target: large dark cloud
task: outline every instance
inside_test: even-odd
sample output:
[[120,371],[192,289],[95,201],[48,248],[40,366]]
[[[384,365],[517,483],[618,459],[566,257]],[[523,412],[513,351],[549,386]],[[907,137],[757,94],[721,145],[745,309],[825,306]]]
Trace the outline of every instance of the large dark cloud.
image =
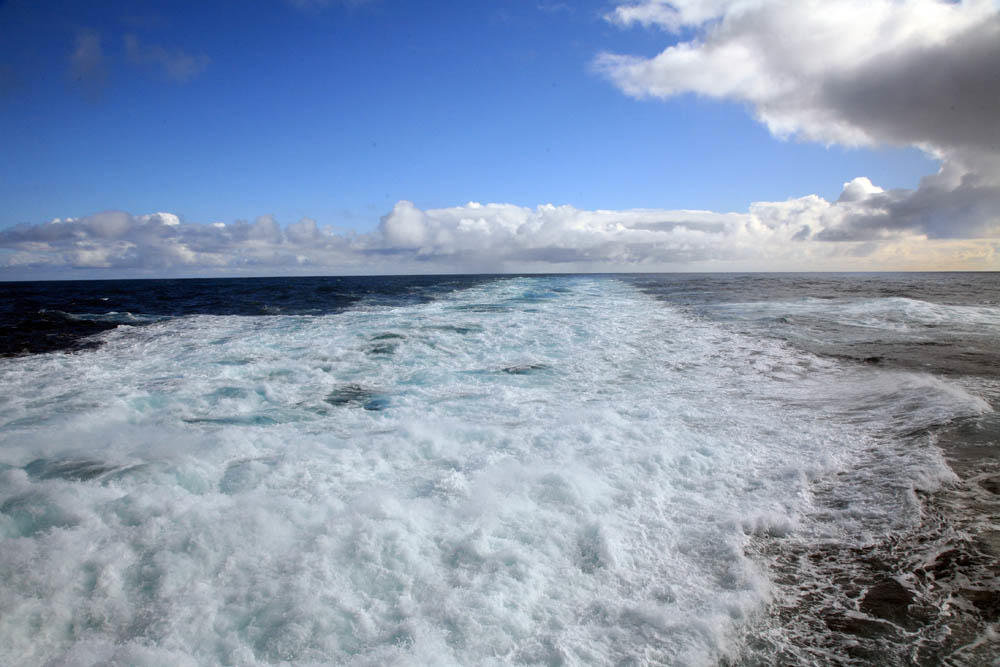
[[993,0],[716,0],[650,0],[620,6],[609,18],[623,24],[658,25],[670,30],[692,29],[697,37],[671,46],[652,59],[603,53],[596,65],[624,91],[637,97],[668,97],[689,92],[750,103],[759,119],[777,135],[851,146],[916,146],[941,160],[941,171],[924,179],[917,190],[872,191],[869,202],[854,201],[853,212],[815,238],[830,240],[860,240],[878,238],[904,230],[937,238],[1000,237],[1000,14]]
[[978,155],[995,156],[1000,150],[1000,15],[992,15],[981,23],[956,33],[947,41],[881,55],[876,66],[838,74],[823,83],[819,104],[834,109],[851,125],[864,128],[876,141],[901,145],[922,145],[959,157],[966,155],[973,159]]

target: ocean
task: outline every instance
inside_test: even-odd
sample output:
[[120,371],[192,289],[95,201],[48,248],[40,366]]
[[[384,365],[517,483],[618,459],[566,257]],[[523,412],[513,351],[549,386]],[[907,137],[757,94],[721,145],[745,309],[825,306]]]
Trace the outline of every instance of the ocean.
[[0,664],[19,665],[501,665],[993,664],[1000,644],[1000,274],[681,274],[290,278],[2,283],[0,293]]

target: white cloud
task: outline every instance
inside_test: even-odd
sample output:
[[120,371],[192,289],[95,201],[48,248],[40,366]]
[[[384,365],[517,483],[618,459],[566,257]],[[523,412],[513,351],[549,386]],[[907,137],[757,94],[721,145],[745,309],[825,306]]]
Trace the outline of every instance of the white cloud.
[[872,209],[872,198],[892,196],[862,177],[846,184],[839,200],[832,203],[813,195],[780,202],[757,202],[745,214],[645,209],[620,210],[582,210],[569,206],[546,205],[530,208],[507,204],[478,204],[424,210],[407,201],[398,202],[374,231],[364,234],[342,233],[307,218],[283,228],[272,216],[230,223],[187,223],[168,213],[134,216],[117,210],[0,231],[0,265],[8,277],[31,277],[40,270],[92,269],[121,274],[257,274],[311,273],[326,274],[567,271],[931,269],[936,268],[1000,269],[997,239],[934,240],[905,227],[870,228],[863,236],[850,226],[858,216],[889,216],[888,210]]
[[697,26],[728,13],[735,12],[760,4],[759,0],[649,0],[647,1],[620,5],[607,15],[608,20],[624,26],[638,24],[645,27],[656,26],[675,32],[684,27]]
[[1000,226],[1000,44],[1000,14],[993,0],[676,0],[651,0],[620,6],[607,18],[622,25],[655,25],[674,31],[684,28],[694,31],[695,38],[674,44],[652,58],[606,53],[598,57],[595,65],[624,92],[638,98],[666,98],[687,93],[747,103],[776,136],[852,146],[915,146],[942,160],[942,171],[925,179],[917,191],[870,192],[868,212],[859,207],[858,217],[841,231],[863,237],[874,232],[906,227],[936,237],[989,236]]

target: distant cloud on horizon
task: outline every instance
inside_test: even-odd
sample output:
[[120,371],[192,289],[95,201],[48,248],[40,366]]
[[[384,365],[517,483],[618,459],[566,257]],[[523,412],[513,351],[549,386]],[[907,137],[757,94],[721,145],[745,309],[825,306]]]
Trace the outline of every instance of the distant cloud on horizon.
[[917,190],[871,191],[865,197],[852,199],[854,213],[820,238],[831,240],[865,240],[903,231],[941,238],[1000,237],[1000,64],[1000,10],[993,0],[949,2],[942,0],[674,0],[647,0],[617,6],[606,19],[622,26],[658,27],[671,32],[694,30],[695,37],[669,47],[653,58],[604,53],[595,60],[595,67],[625,93],[636,98],[668,98],[686,93],[746,103],[775,136],[853,147],[915,146],[941,161],[940,172],[925,177]]
[[40,274],[74,277],[83,269],[93,275],[242,275],[494,272],[662,271],[679,270],[810,270],[995,269],[1000,255],[1000,239],[935,240],[906,229],[874,231],[861,241],[845,229],[881,190],[862,177],[846,184],[840,199],[832,203],[814,195],[778,202],[757,202],[745,213],[647,209],[621,210],[583,210],[570,206],[545,205],[531,208],[507,204],[478,204],[423,210],[408,201],[398,202],[374,231],[363,234],[341,232],[307,218],[283,227],[271,216],[230,223],[188,223],[167,212],[136,216],[116,211],[0,230],[0,278],[22,279]]

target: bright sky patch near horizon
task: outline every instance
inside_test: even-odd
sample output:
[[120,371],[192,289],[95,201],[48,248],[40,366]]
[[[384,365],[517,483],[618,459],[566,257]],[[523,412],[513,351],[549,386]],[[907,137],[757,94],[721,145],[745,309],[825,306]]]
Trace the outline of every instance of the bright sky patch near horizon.
[[613,2],[396,2],[392,0],[308,0],[247,3],[88,2],[0,2],[0,202],[0,279],[143,276],[410,273],[533,271],[1000,269],[1000,14],[994,0],[696,0]]

